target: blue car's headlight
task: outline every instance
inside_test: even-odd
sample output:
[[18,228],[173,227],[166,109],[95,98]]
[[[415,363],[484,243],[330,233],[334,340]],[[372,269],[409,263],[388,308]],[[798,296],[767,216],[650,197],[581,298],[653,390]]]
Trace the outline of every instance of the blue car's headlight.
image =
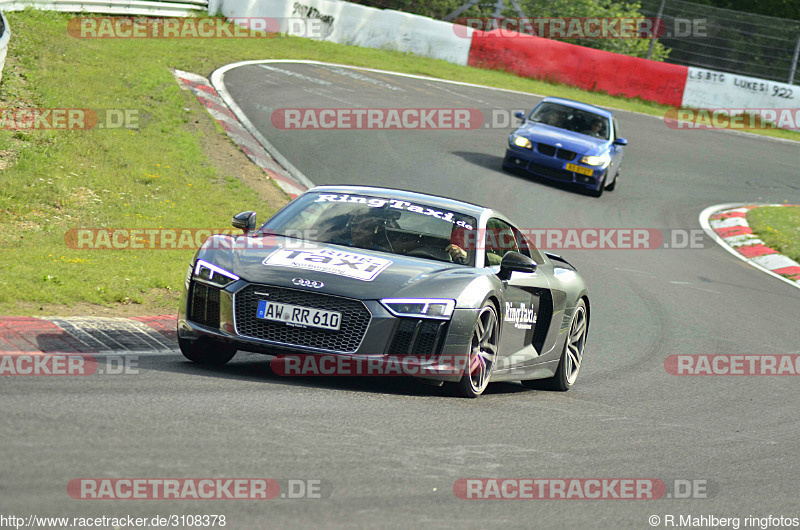
[[601,166],[601,168],[605,168],[610,164],[611,160],[611,156],[607,153],[603,153],[602,155],[596,156],[585,156],[581,158],[580,162],[587,165],[594,166]]
[[231,283],[240,279],[239,277],[231,272],[210,263],[204,260],[197,260],[194,270],[193,278],[195,279],[221,287],[224,287]]
[[512,138],[511,143],[519,147],[528,149],[532,149],[532,143],[529,139],[524,137],[516,134],[512,134]]
[[397,298],[387,298],[380,301],[390,312],[396,316],[407,317],[420,317],[447,320],[451,318],[455,307],[455,301],[448,299]]

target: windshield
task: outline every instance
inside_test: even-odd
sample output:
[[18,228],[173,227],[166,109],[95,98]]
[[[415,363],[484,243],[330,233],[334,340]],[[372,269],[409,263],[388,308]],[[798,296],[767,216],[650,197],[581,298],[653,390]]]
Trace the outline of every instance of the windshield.
[[475,261],[474,244],[467,243],[476,235],[476,221],[474,217],[431,206],[427,204],[373,196],[319,192],[306,194],[268,221],[261,230],[281,235],[312,241],[430,259],[473,266]]
[[609,118],[593,113],[550,102],[544,102],[535,108],[529,116],[530,120],[563,129],[606,140],[609,138]]

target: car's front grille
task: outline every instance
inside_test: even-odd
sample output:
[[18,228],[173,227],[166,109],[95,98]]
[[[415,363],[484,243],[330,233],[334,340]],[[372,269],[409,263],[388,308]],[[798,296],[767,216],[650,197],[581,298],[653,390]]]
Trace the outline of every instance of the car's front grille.
[[565,160],[570,161],[575,159],[577,153],[572,151],[546,144],[538,143],[536,147],[538,152],[547,156],[556,157]]
[[569,161],[573,160],[576,156],[577,153],[575,152],[564,149],[559,148],[556,154],[556,157],[564,160]]
[[191,286],[190,305],[188,313],[188,319],[193,322],[210,327],[219,328],[220,322],[220,289],[197,282],[193,282]]
[[557,148],[553,146],[547,144],[539,143],[537,146],[537,150],[541,153],[547,156],[555,156]]
[[528,169],[531,172],[537,175],[547,178],[564,182],[572,182],[574,177],[574,173],[570,171],[539,166],[531,164]]
[[388,351],[388,355],[406,355],[410,354],[424,356],[438,353],[447,325],[447,321],[425,319],[401,318],[396,328]]
[[[236,293],[234,299],[234,309],[236,321],[236,332],[243,336],[271,341],[292,346],[300,346],[340,352],[354,352],[358,349],[372,316],[361,301],[318,293],[263,285],[249,285]],[[259,300],[269,301],[340,312],[341,322],[339,331],[310,327],[294,327],[281,322],[274,322],[256,318]]]

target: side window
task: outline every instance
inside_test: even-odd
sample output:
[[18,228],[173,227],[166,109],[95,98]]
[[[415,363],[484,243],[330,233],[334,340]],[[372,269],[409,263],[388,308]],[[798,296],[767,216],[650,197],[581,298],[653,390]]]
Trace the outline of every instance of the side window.
[[611,140],[615,140],[615,139],[620,137],[620,129],[617,121],[615,117],[613,120],[614,128],[614,133],[611,137]]
[[502,220],[495,218],[490,218],[487,223],[485,251],[485,266],[499,266],[505,253],[509,251],[519,251],[519,247],[517,241],[517,233],[512,227]]
[[531,240],[523,233],[515,229],[515,233],[517,237],[517,241],[519,246],[519,252],[531,258],[539,264],[544,263],[544,258],[539,250]]

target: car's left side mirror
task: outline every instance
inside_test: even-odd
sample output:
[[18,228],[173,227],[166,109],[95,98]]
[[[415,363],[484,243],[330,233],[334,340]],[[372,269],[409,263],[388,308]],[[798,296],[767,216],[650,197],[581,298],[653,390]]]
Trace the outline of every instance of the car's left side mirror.
[[506,279],[510,278],[512,272],[534,273],[536,269],[537,265],[535,260],[518,252],[512,251],[508,251],[503,257],[501,261],[499,275],[501,279]]
[[515,117],[524,121],[526,118],[525,119],[525,114],[521,111],[516,111],[514,114]]
[[247,233],[256,229],[256,212],[252,211],[246,211],[235,215],[232,219],[232,227],[243,230],[246,234]]
[[613,143],[616,145],[624,146],[628,145],[628,141],[624,138],[616,138]]

